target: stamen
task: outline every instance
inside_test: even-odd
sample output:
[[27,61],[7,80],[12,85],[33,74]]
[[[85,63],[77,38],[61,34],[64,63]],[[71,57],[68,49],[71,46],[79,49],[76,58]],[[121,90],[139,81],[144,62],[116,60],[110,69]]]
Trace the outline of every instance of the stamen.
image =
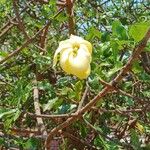
[[77,54],[79,47],[79,45],[73,45],[73,56],[75,57]]

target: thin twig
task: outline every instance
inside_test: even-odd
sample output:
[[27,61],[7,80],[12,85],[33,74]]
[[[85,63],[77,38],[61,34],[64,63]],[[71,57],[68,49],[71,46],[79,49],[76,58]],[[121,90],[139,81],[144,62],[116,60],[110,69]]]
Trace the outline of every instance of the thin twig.
[[57,115],[56,113],[56,115],[52,114],[54,115],[41,114],[39,115],[32,113],[27,112],[27,116],[28,115],[35,118],[35,117],[44,118],[48,118],[46,119],[53,118],[67,118],[77,115],[73,113],[71,114],[61,114]]
[[[39,46],[43,49],[45,50],[46,43],[46,39],[48,38],[46,38],[48,33],[49,27],[51,25],[48,24],[43,31],[40,36]],[[45,52],[46,52],[47,51],[45,51]]]
[[87,96],[87,94],[89,90],[89,85],[87,83],[86,88],[80,102],[79,101],[78,109],[76,110],[80,110],[81,109],[84,102]]

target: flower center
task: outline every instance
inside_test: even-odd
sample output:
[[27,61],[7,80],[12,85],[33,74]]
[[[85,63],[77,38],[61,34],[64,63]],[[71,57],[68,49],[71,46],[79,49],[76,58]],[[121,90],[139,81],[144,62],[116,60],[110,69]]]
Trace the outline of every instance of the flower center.
[[79,47],[79,45],[73,45],[73,56],[75,57],[77,54]]

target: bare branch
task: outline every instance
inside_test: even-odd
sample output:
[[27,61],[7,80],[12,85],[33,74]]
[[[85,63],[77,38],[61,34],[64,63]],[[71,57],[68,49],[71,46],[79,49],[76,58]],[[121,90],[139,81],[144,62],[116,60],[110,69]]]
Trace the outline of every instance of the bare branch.
[[87,83],[86,88],[83,94],[81,101],[79,102],[78,109],[79,111],[81,109],[84,102],[87,96],[87,94],[89,90],[89,85]]
[[[39,91],[37,86],[37,82],[35,79],[34,84],[35,86],[33,92],[34,98],[34,102],[35,114],[37,115],[41,115],[41,112],[39,102]],[[38,118],[36,118],[37,120],[39,130],[42,134],[43,136],[47,136],[47,132],[45,127],[44,124],[43,119],[41,118],[36,117]]]
[[71,34],[69,35],[74,34],[74,20],[73,7],[73,1],[71,0],[66,0],[66,6],[67,12],[69,16],[69,21],[68,19],[69,25],[69,34]]

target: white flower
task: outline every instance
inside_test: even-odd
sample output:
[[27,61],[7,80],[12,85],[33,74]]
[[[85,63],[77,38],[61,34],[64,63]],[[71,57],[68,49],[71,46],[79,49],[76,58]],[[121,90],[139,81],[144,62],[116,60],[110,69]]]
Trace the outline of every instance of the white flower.
[[80,37],[73,35],[71,35],[69,39],[60,42],[59,46],[54,55],[54,60],[53,65],[55,66],[58,60],[58,54],[60,54],[60,58],[59,59],[61,68],[63,69],[66,73],[74,75],[81,79],[86,79],[89,75],[91,70],[90,67],[92,50],[92,46],[90,42],[87,41]]

